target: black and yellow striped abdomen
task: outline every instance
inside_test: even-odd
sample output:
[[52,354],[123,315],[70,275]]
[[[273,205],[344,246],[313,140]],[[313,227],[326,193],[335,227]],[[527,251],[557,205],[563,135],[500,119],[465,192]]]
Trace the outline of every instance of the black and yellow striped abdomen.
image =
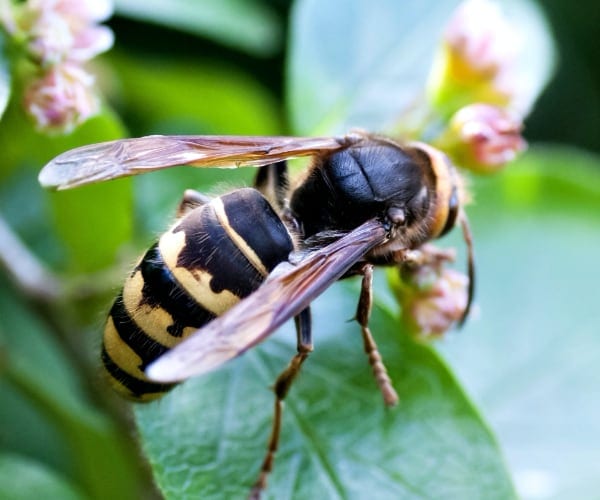
[[279,263],[287,259],[294,246],[287,229],[266,200],[258,191],[248,188],[232,192],[193,210],[178,221],[144,256],[128,278],[109,315],[105,329],[102,356],[104,366],[111,384],[119,393],[131,399],[145,401],[158,398],[173,385],[152,383],[144,375],[145,367],[194,331],[225,311],[258,288],[270,271]]

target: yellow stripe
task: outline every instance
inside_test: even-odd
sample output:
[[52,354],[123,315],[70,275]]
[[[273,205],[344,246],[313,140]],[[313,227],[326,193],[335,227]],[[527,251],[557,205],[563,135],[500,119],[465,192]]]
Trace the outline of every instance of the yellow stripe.
[[451,164],[449,159],[440,151],[424,143],[413,143],[412,145],[427,152],[430,158],[432,169],[436,180],[435,201],[435,211],[433,215],[431,230],[431,237],[434,238],[438,236],[444,228],[449,214],[449,202],[454,182],[454,168]]
[[143,372],[138,368],[142,363],[141,359],[120,337],[115,327],[112,317],[108,317],[104,333],[104,346],[108,354],[115,364],[132,376],[142,380],[148,380]]
[[192,298],[202,306],[216,315],[220,315],[229,309],[239,301],[239,297],[227,290],[216,293],[211,290],[210,283],[212,279],[212,275],[206,271],[201,269],[188,269],[177,265],[178,257],[185,246],[185,235],[183,230],[173,234],[172,229],[160,238],[159,247],[163,260],[177,281],[187,292]]
[[[143,297],[142,291],[144,282],[141,271],[137,270],[135,274],[126,280],[123,290],[123,300],[126,311],[144,333],[153,340],[169,348],[173,347],[181,341],[182,337],[175,337],[168,332],[167,328],[174,323],[172,316],[166,311],[159,307],[152,307],[147,304],[140,304]],[[192,327],[186,327],[183,331],[183,338],[196,330]]]
[[120,381],[115,378],[106,370],[103,371],[107,380],[112,389],[117,392],[120,396],[133,401],[138,402],[147,402],[152,401],[164,396],[165,392],[160,392],[146,393],[141,395],[137,395],[133,393],[124,385]]
[[268,271],[260,258],[241,236],[232,227],[229,222],[222,199],[216,197],[212,202],[217,218],[223,228],[235,245],[244,255],[254,268],[261,274],[266,277],[268,275]]
[[[121,339],[115,327],[112,317],[109,317],[105,328],[104,337],[104,347],[108,355],[119,368],[138,379],[145,381],[150,381],[139,368],[142,362],[141,358]],[[125,398],[139,402],[148,402],[159,398],[163,396],[164,392],[157,392],[147,393],[140,395],[134,394],[131,390],[115,377],[105,368],[103,371],[106,379],[113,390]]]

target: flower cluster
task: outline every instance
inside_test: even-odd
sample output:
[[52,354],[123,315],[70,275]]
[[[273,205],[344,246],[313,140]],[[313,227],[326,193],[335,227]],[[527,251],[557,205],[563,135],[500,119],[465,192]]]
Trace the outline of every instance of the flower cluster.
[[35,76],[27,85],[24,92],[24,106],[39,128],[48,131],[67,132],[99,111],[99,101],[94,89],[94,77],[83,68],[83,63],[110,48],[113,43],[113,33],[109,28],[96,24],[107,19],[112,13],[113,6],[111,0],[29,0],[24,3],[14,6],[11,17],[3,13],[3,26],[13,37],[21,40],[26,54],[36,67]]
[[[523,72],[523,40],[497,4],[490,0],[465,0],[457,8],[446,26],[428,83],[429,111],[416,119],[422,121],[416,127],[418,139],[427,141],[437,147],[450,157],[456,165],[478,173],[492,173],[501,169],[525,150],[527,145],[521,134],[527,105],[527,91],[526,76]],[[418,265],[409,260],[401,266],[392,283],[403,313],[403,319],[409,332],[421,338],[437,337],[463,318],[469,299],[469,277],[447,267],[453,259],[449,252],[427,245],[418,250],[420,256]],[[468,225],[462,225],[466,241],[470,239]],[[462,205],[467,195],[463,190],[460,197]],[[468,266],[473,266],[471,253]]]
[[492,172],[498,170],[525,148],[526,144],[521,135],[523,117],[516,108],[519,90],[519,79],[516,73],[516,63],[522,41],[519,35],[509,24],[498,5],[489,0],[466,0],[458,8],[447,25],[439,53],[430,76],[429,93],[431,103],[449,126],[435,143],[449,155],[461,166],[479,172]]
[[452,269],[444,268],[445,264],[454,260],[454,255],[452,251],[438,249],[432,245],[425,245],[418,251],[422,254],[418,265],[406,264],[400,267],[399,280],[392,284],[396,297],[402,308],[402,318],[409,333],[421,339],[435,338],[443,334],[456,322],[462,319],[468,303],[468,278],[463,274]]

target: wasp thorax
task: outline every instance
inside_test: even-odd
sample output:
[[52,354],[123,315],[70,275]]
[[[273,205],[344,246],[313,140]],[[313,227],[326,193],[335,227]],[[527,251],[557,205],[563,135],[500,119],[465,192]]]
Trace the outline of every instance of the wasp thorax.
[[326,230],[350,230],[372,218],[379,218],[399,227],[409,227],[426,217],[430,202],[429,190],[432,183],[423,162],[414,148],[403,148],[389,140],[369,139],[318,160],[303,183],[296,189],[291,200],[292,213],[302,224],[305,238]]

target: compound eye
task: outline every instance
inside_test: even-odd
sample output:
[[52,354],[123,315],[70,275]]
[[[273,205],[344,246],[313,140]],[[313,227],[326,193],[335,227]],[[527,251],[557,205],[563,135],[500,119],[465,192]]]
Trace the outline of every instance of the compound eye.
[[456,187],[453,187],[451,195],[449,201],[449,206],[447,219],[444,227],[439,236],[442,236],[449,232],[454,226],[457,218],[459,207],[459,203],[457,189]]

